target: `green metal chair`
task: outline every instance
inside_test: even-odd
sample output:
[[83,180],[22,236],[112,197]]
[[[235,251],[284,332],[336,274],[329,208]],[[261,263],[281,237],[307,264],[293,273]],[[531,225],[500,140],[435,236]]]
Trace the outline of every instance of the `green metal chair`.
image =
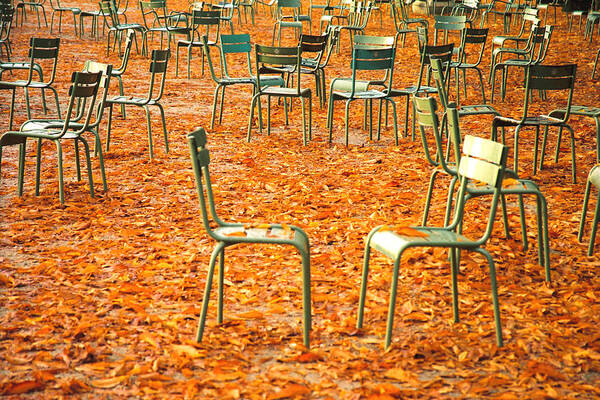
[[[93,182],[89,152],[89,147],[82,134],[88,130],[93,112],[96,111],[95,102],[102,77],[101,73],[74,72],[71,80],[72,84],[69,90],[70,96],[65,119],[57,126],[52,126],[45,129],[35,129],[24,131],[11,131],[4,133],[0,139],[0,149],[5,145],[20,144],[19,159],[19,196],[23,190],[23,179],[25,150],[27,138],[38,139],[38,151],[36,181],[36,196],[39,192],[39,178],[41,143],[42,139],[51,140],[56,144],[57,149],[59,180],[59,195],[61,204],[64,204],[64,196],[62,152],[62,141],[67,139],[82,143],[85,149],[90,190],[90,195],[94,198]],[[71,120],[78,120],[83,121],[79,129],[72,130]],[[82,102],[85,107],[76,107]]]
[[[222,124],[223,108],[226,87],[237,85],[253,85],[253,95],[256,93],[257,79],[252,70],[250,55],[251,50],[250,35],[244,34],[226,35],[222,34],[220,46],[221,72],[220,77],[216,74],[210,51],[210,46],[208,46],[208,38],[204,36],[200,39],[207,43],[204,47],[206,58],[211,76],[213,80],[217,85],[215,89],[213,101],[213,109],[211,119],[211,129],[213,128],[216,115],[216,110],[219,94],[221,91],[221,103],[219,115],[219,123]],[[227,60],[228,56],[237,56],[245,57],[248,68],[248,75],[231,77],[229,73]],[[285,87],[285,79],[280,75],[275,76],[263,75],[261,81],[261,85],[266,86],[272,86]],[[258,101],[259,113],[259,126],[262,131],[262,120],[261,105]],[[240,62],[238,57],[235,62]]]
[[[27,79],[23,80],[9,81],[0,81],[0,90],[12,90],[11,108],[9,118],[9,130],[13,130],[12,129],[16,88],[23,88],[25,92],[27,119],[31,119],[31,111],[29,93],[30,88],[40,89],[42,93],[42,103],[45,114],[48,110],[46,104],[44,90],[50,90],[54,93],[57,109],[57,114],[59,119],[61,118],[60,107],[58,99],[58,95],[53,85],[57,69],[60,38],[30,38],[29,62],[21,63],[4,63],[0,65],[0,76],[5,71],[13,69],[24,69],[28,70]],[[43,79],[43,66],[47,67],[47,63],[51,69],[51,72],[46,80]],[[38,76],[38,80],[34,80],[34,71]]]
[[467,96],[466,75],[466,71],[473,70],[477,72],[479,79],[481,92],[484,105],[486,102],[485,91],[483,81],[482,73],[479,67],[482,60],[489,29],[487,28],[472,28],[466,27],[463,31],[461,37],[461,43],[458,52],[458,57],[457,61],[452,61],[449,66],[449,70],[454,70],[455,74],[456,90],[456,103],[460,105],[460,73],[462,70],[463,76],[463,86],[465,97]]
[[[132,105],[144,108],[147,120],[149,149],[151,159],[153,159],[153,148],[150,113],[149,106],[156,106],[160,112],[165,144],[165,152],[169,151],[164,109],[160,102],[163,94],[166,77],[167,66],[170,55],[170,51],[167,49],[163,50],[152,50],[151,61],[149,71],[151,74],[147,97],[122,96],[118,96],[107,99],[106,104],[109,109],[106,150],[109,150],[111,132],[113,105]],[[155,93],[155,86],[157,88]]]
[[[595,122],[596,130],[596,162],[600,164],[600,108],[598,107],[577,105],[571,105],[568,111],[569,115],[574,116],[581,116],[593,118]],[[550,117],[559,118],[563,118],[567,110],[565,107],[551,111],[549,114]]]
[[[573,130],[567,122],[569,118],[577,66],[576,64],[565,64],[563,65],[531,65],[526,68],[525,89],[525,96],[522,117],[519,119],[499,116],[495,117],[492,123],[492,139],[496,141],[498,128],[515,127],[514,146],[514,171],[518,172],[519,132],[524,127],[535,127],[536,132],[534,153],[533,174],[537,173],[538,147],[540,127],[544,127],[544,132],[539,169],[543,168],[544,157],[549,127],[558,127],[559,131],[555,156],[555,162],[557,162],[563,127],[569,131],[571,142],[572,176],[573,183],[576,183],[576,166],[574,134]],[[565,111],[559,115],[551,116],[550,114],[533,116],[529,115],[529,103],[535,90],[543,92],[550,91],[568,91],[566,101]],[[505,144],[504,128],[502,133],[502,140]]]
[[[192,47],[201,48],[204,46],[216,46],[218,42],[220,31],[220,11],[206,11],[194,9],[192,12],[190,24],[191,29],[190,34],[186,39],[178,40],[176,48],[176,64],[175,75],[178,76],[179,54],[179,48],[184,46],[187,50],[187,78],[190,79],[190,66],[192,54]],[[211,28],[215,29],[210,39],[207,38],[206,43],[201,40],[202,36],[210,34]],[[204,73],[204,51],[201,52],[202,62],[202,73]]]
[[[121,59],[121,63],[119,67],[111,71],[111,76],[117,79],[119,86],[119,92],[120,96],[124,96],[124,89],[122,76],[124,75],[127,69],[128,64],[132,46],[136,38],[136,31],[132,29],[127,30],[127,34],[123,55]],[[121,112],[123,119],[126,119],[126,114],[125,107],[122,103],[121,108]]]
[[455,35],[459,42],[463,30],[470,24],[467,21],[467,17],[463,15],[456,16],[438,15],[434,15],[434,44],[438,45],[438,32],[440,32],[442,36],[442,44],[453,42],[449,40],[450,35]]
[[[261,96],[267,96],[268,101],[267,118],[267,132],[270,134],[271,97],[283,97],[286,122],[288,125],[287,104],[287,99],[300,98],[302,105],[302,118],[303,144],[306,145],[308,140],[312,139],[312,94],[310,88],[302,88],[301,83],[301,64],[302,52],[301,47],[282,47],[264,46],[255,44],[255,54],[257,77],[257,83],[256,87],[257,91],[252,98],[248,128],[247,139],[249,143],[251,139],[251,131],[255,105],[260,101]],[[296,82],[293,87],[283,87],[265,86],[262,82],[265,75],[280,75],[286,66],[291,66],[295,67]],[[308,99],[309,118],[308,123],[308,134],[306,126],[305,100]]]
[[218,305],[217,320],[220,325],[223,321],[223,294],[225,249],[236,244],[263,244],[290,245],[296,248],[302,257],[303,301],[303,344],[309,348],[309,335],[311,328],[311,305],[310,246],[308,237],[304,231],[296,226],[283,224],[246,224],[225,222],[218,217],[214,200],[209,171],[210,158],[206,145],[206,133],[202,127],[188,135],[188,140],[199,199],[202,218],[204,227],[208,235],[218,243],[211,254],[196,341],[202,341],[215,266],[217,258],[219,259],[218,294]]
[[153,36],[154,33],[160,33],[161,47],[162,48],[164,35],[167,35],[167,49],[170,49],[171,42],[174,35],[182,35],[189,38],[190,30],[186,14],[182,12],[168,11],[167,9],[166,0],[146,0],[148,1],[139,0],[139,6],[142,16],[144,26],[147,32]]
[[[85,128],[79,135],[89,132],[94,135],[95,143],[95,152],[98,154],[103,185],[104,190],[107,191],[107,184],[101,142],[99,134],[99,128],[103,117],[106,99],[109,90],[110,80],[112,76],[112,65],[100,63],[88,60],[86,61],[82,72],[87,73],[100,73],[101,75],[98,98],[100,99],[96,108],[94,116],[87,123],[83,120],[86,115],[83,111],[86,106],[86,98],[80,99],[76,105],[75,115],[69,120],[69,130],[75,132]],[[18,130],[23,133],[48,130],[53,129],[61,129],[64,125],[64,120],[50,119],[32,119],[23,123]],[[38,146],[36,170],[36,195],[39,195],[41,155],[41,148],[42,140],[38,138]],[[75,140],[75,147],[77,180],[80,181],[81,177],[79,153],[79,141]]]
[[[595,186],[596,190],[600,190],[600,165],[595,165],[590,171],[587,180],[582,211],[582,214],[578,232],[578,241],[582,243],[585,222],[591,189],[591,185]],[[593,255],[595,239],[597,231],[598,223],[600,216],[600,200],[597,200],[592,225],[590,240],[587,253],[588,257]]]
[[494,36],[492,40],[491,54],[491,58],[494,59],[494,50],[497,48],[505,48],[509,44],[513,45],[517,50],[520,46],[520,44],[526,44],[528,41],[528,34],[531,30],[533,25],[539,25],[539,21],[538,16],[539,10],[535,8],[526,8],[523,13],[522,21],[519,32],[515,35],[504,35]]
[[[130,31],[136,32],[141,35],[142,43],[142,54],[147,55],[147,32],[145,27],[140,24],[134,23],[121,23],[119,16],[119,11],[114,0],[101,0],[99,3],[100,11],[104,21],[104,26],[108,26],[107,43],[107,58],[110,50],[111,34],[113,35],[113,52],[118,41],[119,46],[119,54],[121,54],[122,35],[127,32],[128,37]],[[136,48],[139,54],[139,49],[137,43],[137,38],[135,38]]]
[[600,49],[598,49],[595,59],[594,64],[592,76],[592,81],[595,77],[596,70],[597,68],[598,60],[600,56]]
[[27,7],[36,12],[38,24],[38,28],[41,28],[41,22],[39,12],[41,10],[43,15],[46,27],[48,26],[44,4],[46,0],[22,0],[15,3],[15,25],[18,21],[19,9],[21,12],[21,21],[20,25],[22,26],[23,22],[26,17],[26,11]]
[[[398,144],[396,109],[395,103],[388,95],[389,88],[391,88],[396,47],[375,48],[356,45],[353,50],[351,63],[352,75],[351,79],[345,78],[336,78],[331,82],[329,98],[328,117],[329,141],[332,141],[334,102],[340,100],[345,100],[345,145],[348,146],[349,136],[349,106],[352,101],[361,100],[368,102],[370,121],[372,121],[372,100],[384,100],[392,104],[394,121],[395,142]],[[383,72],[387,80],[384,84],[384,89],[380,90],[367,88],[371,81],[363,81],[356,74],[370,74],[374,72]],[[369,124],[369,137],[372,141],[372,123]],[[380,136],[381,117],[381,112],[379,117],[378,140]]]
[[[433,168],[429,183],[423,215],[422,225],[426,227],[431,204],[433,190],[436,178],[442,173],[452,178],[449,185],[444,223],[446,227],[450,221],[453,199],[454,188],[458,178],[456,168],[460,160],[460,145],[462,141],[459,124],[459,111],[454,103],[449,104],[444,116],[447,120],[448,128],[448,142],[444,152],[443,136],[440,123],[436,111],[436,103],[432,97],[414,97],[416,119],[419,126],[426,159]],[[546,279],[550,281],[549,247],[547,201],[535,183],[529,180],[520,179],[514,171],[505,168],[503,184],[501,188],[501,203],[505,237],[510,238],[505,195],[518,195],[518,199],[523,246],[524,250],[528,250],[528,243],[525,219],[524,195],[532,195],[536,197],[536,207],[538,242],[538,256],[539,264],[544,266]],[[467,183],[465,201],[471,198],[493,194],[493,187],[483,185],[473,182]],[[434,141],[434,146],[430,144],[426,131],[431,131]]]
[[281,32],[283,28],[292,28],[295,32],[297,38],[301,35],[303,27],[303,22],[308,22],[309,32],[312,32],[310,16],[301,14],[301,0],[277,0],[276,19],[273,29],[272,44],[275,44],[275,37],[278,36],[278,45],[281,46]]
[[53,25],[54,18],[55,14],[58,14],[59,23],[58,28],[58,33],[61,34],[62,14],[65,13],[71,13],[73,17],[75,35],[78,36],[77,19],[81,13],[81,9],[76,7],[65,7],[60,5],[60,0],[49,0],[52,9],[50,29],[50,33],[52,33]]
[[392,0],[392,9],[394,24],[396,32],[396,39],[402,34],[402,46],[406,45],[405,44],[406,34],[408,33],[417,32],[413,29],[410,29],[410,25],[414,25],[414,24],[428,28],[428,20],[424,18],[411,18],[409,15],[408,6],[405,2],[405,0]]
[[[457,172],[460,179],[460,186],[457,198],[457,205],[452,223],[444,227],[397,227],[384,225],[375,228],[367,235],[358,310],[357,327],[362,329],[371,249],[375,249],[393,260],[393,273],[391,283],[390,296],[385,343],[386,349],[391,345],[401,257],[406,249],[420,247],[441,247],[450,249],[451,279],[454,322],[459,322],[458,303],[458,276],[459,262],[457,250],[463,249],[477,252],[486,258],[489,266],[497,346],[502,347],[503,341],[497,290],[495,264],[489,252],[482,247],[488,240],[492,231],[502,183],[503,171],[506,160],[507,149],[503,144],[466,135],[463,146],[463,152]],[[473,240],[456,232],[463,220],[467,184],[469,180],[478,180],[492,187],[493,191],[488,219],[485,231],[479,239]]]

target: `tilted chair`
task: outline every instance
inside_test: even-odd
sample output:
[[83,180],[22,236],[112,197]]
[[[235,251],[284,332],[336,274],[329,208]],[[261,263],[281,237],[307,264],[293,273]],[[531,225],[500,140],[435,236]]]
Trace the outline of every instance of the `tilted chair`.
[[308,237],[303,230],[293,225],[256,223],[247,224],[225,222],[218,217],[214,200],[209,169],[210,159],[206,145],[207,141],[204,129],[200,128],[188,135],[188,140],[199,199],[202,218],[204,227],[208,235],[217,242],[210,259],[198,328],[196,340],[201,343],[203,336],[216,260],[219,259],[217,323],[223,323],[223,288],[225,268],[225,249],[236,244],[269,244],[293,246],[297,249],[302,258],[303,302],[303,345],[308,348],[310,344],[309,335],[311,328],[311,299],[310,246]]

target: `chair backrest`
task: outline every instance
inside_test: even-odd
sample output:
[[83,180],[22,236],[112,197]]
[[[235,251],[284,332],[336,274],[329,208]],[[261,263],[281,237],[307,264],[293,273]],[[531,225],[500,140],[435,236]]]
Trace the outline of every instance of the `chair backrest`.
[[[168,63],[170,56],[170,50],[167,49],[163,50],[153,49],[151,57],[151,61],[149,71],[151,74],[151,80],[149,90],[148,98],[158,102],[162,96],[166,79],[166,74]],[[153,96],[154,92],[155,82],[158,78],[159,84],[158,93]]]
[[60,44],[60,38],[38,38],[32,37],[30,40],[30,45],[29,54],[30,62],[28,76],[28,86],[33,80],[33,73],[38,60],[49,60],[52,65],[52,72],[47,76],[48,80],[43,82],[48,85],[53,83],[55,78],[58,61],[58,57]]
[[349,21],[348,25],[354,28],[359,29],[364,29],[366,26],[370,17],[371,12],[373,8],[373,2],[369,1],[365,3],[359,2],[355,3],[356,5],[349,15]]
[[109,28],[113,28],[117,27],[121,25],[118,16],[117,7],[114,0],[101,0],[99,3],[100,11],[103,17],[104,21]]
[[395,55],[395,47],[375,48],[371,48],[355,46],[352,52],[352,59],[351,63],[352,73],[352,77],[351,96],[354,96],[356,88],[357,76],[357,71],[385,71],[385,77],[387,78],[386,87],[390,89],[393,78],[393,70]]
[[253,75],[250,55],[252,47],[249,34],[234,34],[228,35],[220,34],[220,46],[222,67],[224,76],[229,77],[229,72],[227,66],[227,54],[246,54],[249,76]]
[[330,33],[328,32],[322,35],[315,35],[301,34],[299,44],[303,55],[302,56],[301,64],[307,67],[315,68],[319,67],[328,45]]
[[193,169],[195,177],[196,187],[199,198],[202,218],[205,229],[208,235],[217,240],[211,227],[211,218],[220,226],[227,225],[218,218],[215,208],[214,196],[213,195],[209,170],[210,158],[208,150],[206,148],[206,133],[203,128],[199,128],[187,135]]
[[192,36],[192,41],[199,42],[201,36],[210,34],[211,28],[215,28],[214,37],[214,42],[217,42],[220,34],[220,11],[208,11],[193,9],[191,19]]
[[353,38],[353,47],[378,48],[387,48],[395,46],[395,36],[383,36],[361,35],[355,35]]
[[[109,89],[110,79],[112,75],[112,65],[88,60],[85,63],[83,72],[92,73],[100,73],[101,75],[99,86],[99,90],[101,90],[100,99],[98,103],[96,114],[94,122],[90,124],[90,128],[95,128],[99,126],[101,122]],[[85,102],[82,107],[85,108]]]
[[257,75],[257,84],[258,90],[262,90],[261,78],[261,74],[271,74],[275,73],[280,75],[281,73],[280,67],[291,66],[295,67],[296,80],[297,86],[297,94],[300,95],[301,85],[301,79],[300,66],[302,50],[300,46],[296,47],[286,47],[266,46],[255,44],[255,55]]
[[301,4],[301,0],[277,0],[276,19],[279,21],[283,19],[283,17],[287,17],[292,16],[295,18],[300,14]]
[[[95,109],[95,102],[102,77],[102,73],[98,72],[73,72],[71,79],[71,85],[69,89],[69,95],[70,97],[63,126],[60,132],[56,132],[56,137],[62,137],[70,130],[71,122],[76,120],[83,121],[80,129],[75,132],[76,136],[82,133],[89,129],[91,119]],[[85,104],[78,111],[77,105]]]
[[430,56],[430,66],[432,75],[438,92],[438,96],[443,109],[446,110],[448,106],[449,102],[446,90],[446,84],[449,72],[448,65],[449,67],[449,60],[443,60],[434,56]]
[[[422,84],[423,80],[423,75],[427,69],[428,75],[429,75],[430,65],[430,58],[436,58],[441,60],[442,64],[448,64],[452,59],[452,57],[454,46],[453,42],[449,44],[439,45],[425,45],[421,50],[421,62],[420,66],[418,79],[417,84],[417,93],[420,88]],[[429,81],[429,76],[428,77],[427,81]]]
[[166,0],[148,0],[144,1],[140,0],[139,2],[139,6],[144,24],[147,29],[162,27],[166,25],[167,21],[166,19],[168,15],[166,8]]
[[526,70],[525,87],[525,101],[524,106],[523,119],[527,118],[529,100],[532,90],[548,91],[563,90],[568,91],[566,102],[565,112],[561,121],[566,122],[569,116],[576,76],[577,64],[551,65],[534,64],[527,66]]
[[463,218],[468,183],[474,181],[487,185],[493,188],[493,196],[491,196],[489,215],[485,231],[479,239],[474,241],[479,245],[483,245],[491,236],[502,185],[503,176],[507,158],[508,148],[500,143],[486,139],[467,135],[464,140],[462,148],[462,155],[458,167],[458,176],[461,182],[457,197],[457,204],[455,211],[454,219],[450,227],[457,227]]
[[463,15],[455,15],[451,16],[441,15],[434,15],[434,43],[437,45],[438,31],[443,31],[443,40],[446,44],[448,40],[448,35],[451,31],[457,33],[462,31],[467,25],[467,16]]
[[[550,25],[546,25],[543,29],[543,35],[536,35],[533,39],[533,46],[531,56],[532,61],[538,64],[543,62],[547,54],[551,39],[554,27]],[[537,45],[537,51],[535,50]]]
[[136,32],[133,30],[128,30],[123,54],[121,61],[121,65],[117,69],[112,71],[112,76],[120,75],[124,74],[128,65],[130,55],[133,43],[135,39]]
[[[458,58],[459,62],[463,63],[467,62],[468,55],[473,53],[477,54],[477,59],[471,62],[473,65],[479,65],[482,59],[489,30],[488,28],[472,28],[466,27],[462,32],[460,49]],[[474,47],[479,46],[479,51],[474,52],[471,50],[467,51],[467,47]]]

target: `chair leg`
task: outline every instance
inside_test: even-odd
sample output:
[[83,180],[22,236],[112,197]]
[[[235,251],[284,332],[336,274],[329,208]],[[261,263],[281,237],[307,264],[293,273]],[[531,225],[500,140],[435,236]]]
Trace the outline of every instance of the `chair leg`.
[[374,232],[372,231],[369,235],[366,243],[364,256],[362,278],[359,299],[357,321],[356,328],[360,330],[363,326],[364,308],[366,295],[368,275],[369,270],[370,248],[370,241],[372,236]]
[[213,97],[213,107],[210,126],[211,131],[214,127],[214,123],[216,114],[216,110],[218,98],[219,91],[221,87],[222,86],[218,84],[215,89]]
[[578,231],[578,237],[577,237],[579,242],[582,242],[585,222],[591,189],[591,182],[588,177],[584,194],[584,198],[581,218]]
[[[124,96],[124,92],[123,81],[121,75],[117,75],[117,78],[119,86],[119,94],[122,96]],[[126,119],[126,115],[125,106],[124,104],[121,104],[121,112],[123,119]]]
[[39,196],[40,179],[41,159],[41,155],[42,139],[38,139],[37,144],[36,165],[36,173],[35,192],[35,196]]
[[99,160],[101,172],[101,175],[103,183],[103,187],[104,191],[108,190],[104,163],[103,156],[103,151],[98,131],[94,131],[95,136],[96,138],[97,144],[95,147],[96,152],[97,150],[97,155]]
[[426,202],[424,208],[422,220],[422,226],[426,226],[430,207],[431,203],[431,198],[436,177],[440,170],[434,169],[430,177],[429,183],[426,196]]
[[157,106],[160,112],[161,119],[163,131],[163,135],[165,144],[165,153],[169,153],[168,139],[168,135],[167,131],[166,126],[165,114],[163,106],[159,103],[154,104]]
[[219,124],[222,124],[223,109],[225,94],[226,86],[224,86],[222,87],[221,96],[220,112],[219,117]]
[[219,262],[218,285],[218,305],[217,320],[219,324],[223,324],[223,300],[224,278],[224,268],[225,248],[222,248],[219,255]]
[[251,139],[251,135],[252,121],[255,107],[257,99],[259,99],[260,94],[258,93],[253,96],[253,97],[251,101],[250,113],[249,118],[247,136],[247,142],[249,143]]
[[496,340],[498,348],[503,346],[502,330],[500,316],[497,288],[496,273],[494,261],[490,254],[485,249],[481,248],[480,247],[472,250],[479,253],[485,256],[488,261],[490,276],[492,297],[494,318],[495,320]]
[[64,185],[63,172],[62,151],[62,147],[59,140],[56,140],[57,152],[58,166],[59,188],[59,196],[61,204],[64,204]]
[[394,317],[397,294],[399,267],[402,252],[402,250],[394,261],[392,283],[390,291],[390,296],[389,307],[388,311],[386,332],[385,343],[385,349],[389,348],[391,341],[392,334],[393,328],[393,321]]
[[600,199],[599,199],[596,204],[594,215],[594,218],[592,224],[592,228],[590,238],[590,242],[588,248],[588,256],[591,256],[593,253],[595,241],[596,234],[597,232],[598,220],[600,216]]
[[153,146],[151,130],[151,120],[150,113],[148,105],[143,106],[143,107],[145,111],[147,119],[148,138],[150,157],[150,159],[153,159]]
[[88,173],[88,177],[90,190],[90,195],[93,199],[94,197],[94,188],[92,170],[91,161],[89,153],[89,146],[86,140],[81,137],[77,139],[83,143],[86,157],[86,161]]
[[452,298],[453,312],[454,323],[458,323],[459,321],[458,293],[457,277],[459,269],[456,249],[450,247],[449,251],[450,255],[451,273]]
[[18,176],[18,195],[21,196],[23,195],[24,172],[25,163],[26,143],[26,138],[25,140],[21,145],[20,143],[19,153]]
[[202,341],[203,334],[204,330],[211,290],[215,264],[218,256],[224,248],[226,244],[219,242],[214,249],[211,255],[204,294],[197,332],[196,339],[198,343]]

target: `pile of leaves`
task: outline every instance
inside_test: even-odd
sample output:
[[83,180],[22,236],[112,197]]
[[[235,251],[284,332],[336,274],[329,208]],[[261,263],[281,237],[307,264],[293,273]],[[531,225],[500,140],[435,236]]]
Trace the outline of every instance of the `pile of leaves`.
[[[92,159],[97,196],[90,198],[86,180],[76,181],[73,145],[65,144],[66,205],[59,205],[55,145],[43,144],[40,196],[34,195],[35,145],[29,141],[23,198],[16,195],[17,147],[3,148],[0,209],[0,394],[16,398],[116,398],[371,399],[459,397],[470,398],[594,398],[600,396],[600,311],[597,256],[586,257],[586,246],[576,239],[586,175],[596,159],[593,120],[574,119],[578,183],[571,183],[568,141],[563,139],[560,156],[532,178],[548,199],[552,282],[544,282],[543,268],[537,264],[537,234],[533,199],[526,199],[530,249],[523,251],[516,198],[507,198],[511,237],[505,239],[500,219],[487,246],[496,261],[505,347],[495,347],[488,267],[482,257],[464,251],[459,279],[460,323],[452,323],[448,254],[442,250],[409,251],[402,261],[392,347],[383,351],[391,275],[390,260],[375,256],[369,277],[364,329],[355,329],[365,236],[376,224],[419,225],[430,171],[419,140],[404,139],[395,147],[391,125],[383,130],[381,140],[370,140],[362,126],[363,108],[357,101],[350,108],[350,147],[343,146],[344,108],[336,103],[331,144],[325,126],[326,113],[313,97],[313,140],[302,147],[299,103],[295,104],[286,127],[282,104],[273,101],[271,136],[254,132],[251,144],[245,141],[251,88],[227,89],[223,121],[209,132],[210,165],[218,208],[222,219],[247,223],[280,222],[302,226],[311,240],[313,326],[310,349],[303,349],[300,257],[287,247],[243,246],[227,249],[225,277],[225,322],[216,324],[216,298],[213,294],[203,343],[194,342],[209,257],[214,245],[203,229],[185,135],[198,126],[209,127],[214,83],[203,70],[197,50],[192,61],[192,79],[185,79],[185,51],[176,77],[173,57],[164,96],[171,152],[165,154],[157,112],[153,111],[155,158],[150,161],[144,111],[130,107],[124,120],[116,108],[110,150],[105,153],[109,190],[102,190],[98,159]],[[580,32],[568,32],[566,16],[560,11],[547,62],[578,62],[578,74],[574,104],[598,105],[598,82],[590,79],[597,44],[584,41]],[[62,27],[59,69],[55,85],[64,103],[71,71],[81,69],[86,58],[120,65],[117,51],[106,57],[105,36],[97,40],[75,37],[68,21]],[[414,35],[409,35],[404,48],[398,48],[394,82],[399,87],[414,83],[419,63]],[[143,95],[147,89],[149,60],[133,52],[124,81],[126,95]],[[13,29],[13,60],[24,60],[31,35],[52,36],[29,11],[26,23]],[[520,116],[523,102],[522,73],[510,73],[507,99],[495,105],[503,115]],[[235,22],[236,32],[250,32],[254,43],[270,43],[273,22],[268,11],[259,5],[256,25]],[[327,78],[351,75],[348,38],[344,33],[340,52],[332,55]],[[520,139],[520,176],[529,177],[532,171],[534,132],[524,130]],[[477,233],[485,224],[488,210],[473,200],[465,226]],[[464,118],[462,132],[489,138],[490,119]],[[391,34],[393,24],[385,7],[382,16],[373,14],[367,34]],[[432,224],[442,223],[446,180],[435,187]],[[0,91],[0,131],[8,131],[9,91]],[[469,75],[467,104],[481,101],[477,78]],[[26,119],[23,90],[17,93],[16,126]],[[557,107],[563,99],[550,95],[547,102],[535,101],[534,108]],[[32,89],[33,115],[43,116],[39,92]],[[229,63],[233,75],[247,72],[242,59]],[[501,20],[491,22],[490,37],[502,33]],[[142,20],[135,5],[128,12],[130,22]],[[188,5],[180,0],[169,4],[171,9],[185,10]],[[550,132],[548,153],[557,141],[557,132]],[[404,103],[397,102],[402,135]],[[92,10],[96,3],[86,0],[78,6]],[[286,43],[293,43],[292,32],[284,32]],[[512,147],[514,132],[507,131],[507,141]],[[489,65],[489,49],[483,63],[485,73]],[[158,37],[152,38],[150,48],[159,46]],[[3,74],[3,80],[17,79],[17,75]],[[106,141],[106,123],[99,134]],[[311,76],[302,83],[313,88]],[[315,29],[319,14],[313,13]]]

